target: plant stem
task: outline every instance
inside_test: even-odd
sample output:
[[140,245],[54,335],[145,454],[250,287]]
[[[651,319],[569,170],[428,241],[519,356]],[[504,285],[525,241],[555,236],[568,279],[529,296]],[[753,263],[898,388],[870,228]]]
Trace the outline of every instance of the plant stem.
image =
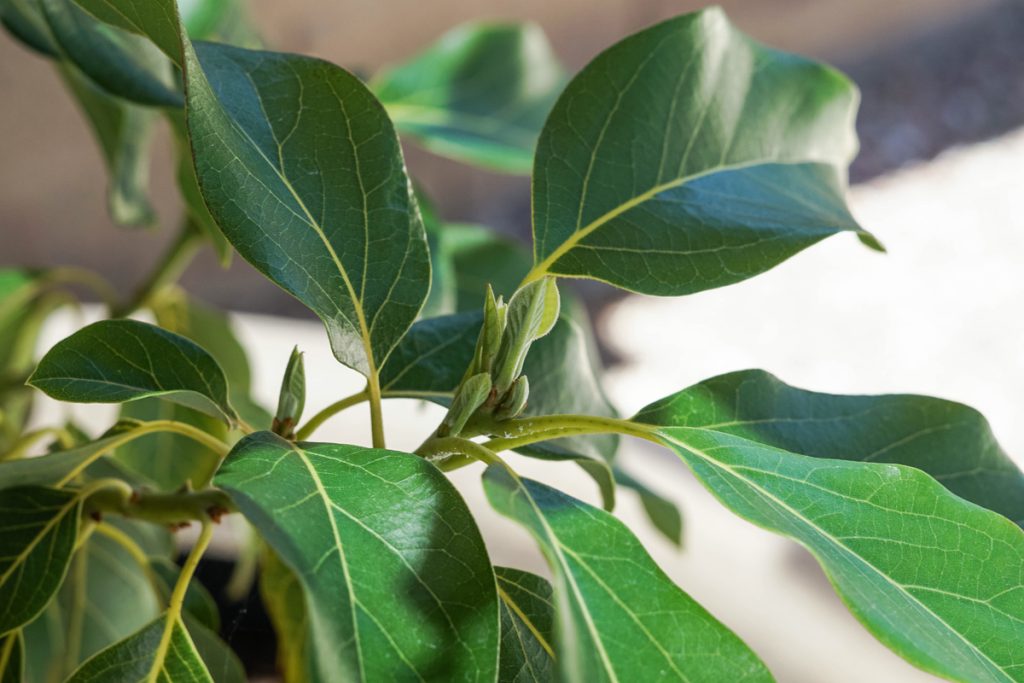
[[416,453],[437,466],[443,471],[450,471],[472,463],[478,461],[488,464],[504,464],[502,460],[490,449],[483,444],[459,437],[435,437],[428,440],[417,449]]
[[201,234],[187,217],[176,238],[170,245],[151,274],[136,291],[132,298],[120,306],[111,307],[110,318],[120,318],[128,316],[136,310],[147,305],[155,294],[167,285],[176,282],[197,252],[203,239]]
[[195,520],[218,519],[221,515],[235,511],[234,506],[227,494],[218,489],[208,488],[197,491],[186,490],[169,493],[163,493],[134,490],[122,480],[112,479],[97,482],[93,491],[86,494],[86,514],[114,513],[130,519],[138,519],[153,523],[176,526]]
[[182,567],[169,600],[164,630],[154,656],[152,666],[146,678],[147,683],[158,680],[161,671],[170,646],[174,628],[181,622],[181,613],[188,587],[202,556],[205,552],[212,537],[212,523],[207,519],[203,523],[200,535]]
[[109,308],[115,307],[118,299],[117,291],[107,280],[97,273],[83,268],[67,266],[50,269],[46,275],[45,282],[49,285],[80,284],[89,289]]
[[325,422],[330,418],[350,407],[358,404],[369,399],[368,389],[364,389],[363,391],[343,398],[331,404],[320,411],[307,421],[307,423],[296,432],[296,440],[301,441],[307,439]]
[[632,436],[656,442],[652,427],[617,418],[580,415],[552,415],[512,420],[495,424],[496,428],[491,431],[499,436],[484,443],[485,447],[496,452],[513,449],[534,443],[559,438],[591,434],[614,433]]
[[375,371],[372,371],[368,377],[366,391],[369,400],[371,421],[372,439],[372,444],[374,448],[386,448],[384,434],[379,377]]
[[172,420],[157,420],[143,423],[124,433],[114,437],[106,445],[90,455],[56,484],[56,488],[61,488],[74,479],[91,464],[104,455],[123,445],[149,433],[164,431],[178,433],[188,437],[198,442],[214,451],[223,459],[230,450],[230,446],[219,439],[189,424]]
[[71,447],[73,443],[73,439],[67,430],[59,427],[44,427],[39,429],[22,434],[6,453],[0,454],[0,462],[19,459],[25,455],[33,445],[46,436],[51,435],[57,438],[60,443],[62,448],[66,449]]

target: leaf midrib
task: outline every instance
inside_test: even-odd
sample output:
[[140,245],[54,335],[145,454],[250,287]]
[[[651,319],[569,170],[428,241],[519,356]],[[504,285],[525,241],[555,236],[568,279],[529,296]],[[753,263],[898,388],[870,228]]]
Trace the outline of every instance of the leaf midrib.
[[[986,654],[911,593],[901,584],[897,582],[880,569],[788,504],[755,482],[744,476],[731,466],[722,463],[704,450],[678,440],[659,428],[657,433],[671,443],[685,449],[703,460],[714,468],[725,472],[748,485],[759,495],[771,501],[787,511],[832,545],[874,572],[911,602],[917,605],[951,633],[956,635],[965,645],[983,661],[987,662],[1009,682],[1013,681],[1001,666],[996,663]],[[672,429],[692,429],[702,432],[700,428],[677,427]],[[757,444],[741,437],[736,437],[748,443]],[[784,450],[790,455],[796,455]]]
[[41,541],[44,536],[48,535],[53,528],[62,522],[71,509],[77,506],[81,503],[81,496],[75,495],[65,504],[60,507],[58,512],[44,524],[42,528],[35,536],[27,547],[20,553],[14,557],[12,563],[8,568],[0,577],[0,586],[4,585],[11,577],[12,573],[21,567],[27,558]]

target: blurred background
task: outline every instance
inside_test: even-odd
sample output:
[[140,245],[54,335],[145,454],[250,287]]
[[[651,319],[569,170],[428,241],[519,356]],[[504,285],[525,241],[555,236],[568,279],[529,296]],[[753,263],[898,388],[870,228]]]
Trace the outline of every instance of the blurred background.
[[[764,368],[797,387],[842,393],[922,392],[971,404],[987,414],[1001,443],[1024,466],[1024,108],[1024,3],[1014,0],[738,0],[722,3],[734,22],[762,42],[829,61],[848,73],[861,88],[863,100],[858,122],[862,150],[851,171],[853,212],[890,250],[882,257],[841,236],[814,247],[766,274],[727,288],[678,299],[625,296],[599,284],[583,286],[608,363],[607,390],[624,413],[713,374],[750,367]],[[673,458],[631,444],[624,465],[683,508],[685,548],[682,552],[647,529],[640,538],[669,574],[759,651],[781,682],[935,681],[886,651],[843,610],[814,561],[802,549],[741,522],[713,502]],[[128,230],[112,225],[105,204],[106,174],[92,136],[49,63],[0,34],[0,38],[0,265],[37,266],[74,264],[99,270],[128,290],[150,269],[178,221],[169,135],[161,137],[152,181],[162,230]],[[577,70],[606,45],[652,22],[700,7],[698,2],[659,0],[435,0],[431,1],[249,0],[255,23],[271,48],[313,54],[366,74],[416,54],[456,23],[483,18],[533,20],[543,27],[569,71]],[[228,309],[290,318],[240,317],[240,331],[253,350],[256,396],[272,404],[283,359],[297,339],[308,354],[311,405],[327,404],[357,380],[333,362],[318,323],[298,304],[238,259],[225,271],[204,252],[187,271],[182,282],[194,295]],[[445,161],[409,144],[407,162],[448,220],[484,223],[527,244],[529,239],[529,181]],[[266,628],[246,605],[229,623],[231,644],[263,653],[263,671],[270,667]],[[532,551],[521,531],[485,513],[502,542],[491,549],[496,560],[521,565]],[[323,432],[325,440],[361,438],[364,416],[353,411]],[[644,526],[636,499],[624,493],[618,515]],[[396,418],[422,419],[421,406],[389,405]],[[589,482],[578,478],[565,484],[575,494],[593,500]],[[467,499],[479,498],[478,486],[466,479]],[[54,329],[44,346],[70,331]]]

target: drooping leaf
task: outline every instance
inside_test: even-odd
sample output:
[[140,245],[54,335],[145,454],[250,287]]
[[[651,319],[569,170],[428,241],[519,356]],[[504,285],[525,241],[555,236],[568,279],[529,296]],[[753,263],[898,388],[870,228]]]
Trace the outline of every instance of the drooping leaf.
[[106,164],[109,177],[107,196],[108,209],[113,220],[119,224],[129,226],[150,226],[156,221],[156,215],[148,197],[149,169],[149,147],[155,115],[139,106],[131,104],[105,93],[83,76],[73,65],[61,64],[57,67],[66,85],[77,101],[92,128]]
[[[1024,642],[1024,531],[1006,518],[956,497],[922,471],[900,465],[815,458],[790,452],[747,437],[707,428],[660,426],[670,416],[672,396],[641,412],[636,419],[645,422],[657,418],[653,434],[680,456],[715,496],[739,515],[763,527],[794,538],[813,552],[853,614],[882,642],[916,666],[952,680],[989,681],[1021,681],[1020,642]],[[679,420],[686,420],[686,400],[679,403]]]
[[0,489],[5,489],[28,485],[47,486],[55,485],[77,470],[79,470],[99,452],[110,449],[118,440],[118,436],[110,436],[69,449],[34,457],[18,459],[0,463]]
[[720,9],[714,8],[665,21],[629,37],[602,53],[571,81],[553,109],[538,143],[533,179],[534,279],[547,273],[596,279],[645,294],[679,295],[734,283],[766,270],[821,239],[841,231],[855,231],[871,244],[844,204],[845,169],[857,147],[853,124],[857,95],[854,86],[837,72],[802,58],[764,48],[732,27]]
[[184,613],[183,620],[195,648],[214,683],[244,683],[248,681],[243,664],[234,652],[217,633],[189,613]]
[[302,584],[311,641],[321,680],[392,680],[415,677],[455,680],[494,680],[498,646],[498,609],[492,572],[480,534],[465,504],[446,478],[432,466],[414,455],[335,444],[294,444],[265,431],[248,436],[238,443],[215,479]]
[[106,94],[142,105],[166,107],[181,107],[183,103],[179,85],[175,83],[168,61],[148,40],[133,33],[109,26],[96,19],[72,0],[38,0],[62,59],[72,65]]
[[82,500],[78,493],[34,486],[0,489],[0,635],[26,624],[39,614],[59,588],[67,571],[77,541],[82,505]]
[[564,73],[541,29],[533,24],[476,23],[463,25],[448,32],[436,43],[411,61],[386,71],[375,78],[370,84],[387,108],[397,127],[436,153],[502,171],[517,173],[529,173],[538,134],[563,83]]
[[277,644],[277,664],[286,683],[302,683],[314,680],[311,672],[315,670],[310,658],[312,654],[309,644],[309,623],[303,589],[296,576],[269,548],[265,548],[261,554],[259,586],[260,594],[274,628]]
[[132,320],[106,320],[89,325],[55,345],[41,360],[29,383],[52,397],[62,401],[111,403],[128,401],[154,396],[160,396],[205,413],[231,421],[236,417],[228,402],[227,383],[223,372],[210,354],[190,340],[152,325]]
[[418,314],[429,288],[429,262],[424,231],[407,179],[398,140],[382,107],[356,78],[334,65],[310,58],[200,44],[188,53],[189,123],[198,176],[208,208],[238,252],[264,274],[309,306],[325,323],[337,359],[368,376],[375,372]]
[[503,567],[494,567],[501,607],[501,639],[499,673],[498,679],[499,683],[544,683],[555,680],[554,639],[554,606],[551,586],[545,579],[525,571]]
[[180,618],[172,618],[162,615],[133,635],[96,654],[80,666],[69,679],[67,683],[123,683],[127,681],[172,681],[176,683],[214,683],[197,651],[195,645]]
[[1024,475],[998,444],[984,416],[965,405],[929,397],[912,395],[846,396],[811,392],[787,385],[767,372],[752,370],[732,373],[709,379],[647,407],[637,419],[665,426],[698,427],[733,434],[792,452],[823,458],[908,465],[923,470],[959,496],[1024,525]]
[[24,648],[21,631],[15,630],[0,638],[0,683],[22,683],[24,672]]
[[683,522],[681,513],[675,503],[656,492],[644,483],[619,468],[614,468],[614,480],[621,486],[633,490],[638,496],[642,506],[648,518],[657,530],[678,547],[682,545],[683,531]]
[[521,524],[536,538],[553,572],[557,611],[556,657],[563,677],[571,681],[664,680],[773,680],[765,667],[746,645],[671,581],[653,561],[630,531],[615,517],[542,484],[515,476],[500,465],[491,465],[484,473],[484,487],[489,501],[497,511]]

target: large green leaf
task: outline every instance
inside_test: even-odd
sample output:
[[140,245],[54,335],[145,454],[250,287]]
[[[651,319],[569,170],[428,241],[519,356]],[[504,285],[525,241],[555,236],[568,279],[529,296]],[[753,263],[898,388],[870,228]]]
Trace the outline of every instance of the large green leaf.
[[180,85],[176,83],[167,60],[146,38],[101,23],[71,0],[37,0],[41,5],[53,38],[59,49],[62,59],[72,64],[106,93],[128,101],[150,106],[181,107],[183,103]]
[[503,683],[541,683],[555,680],[554,639],[554,608],[551,585],[544,579],[528,572],[504,567],[494,567],[501,604],[501,637],[500,660],[498,682]]
[[248,436],[237,444],[215,479],[300,581],[305,597],[311,643],[322,680],[395,680],[413,678],[492,681],[497,669],[498,637],[498,608],[493,575],[479,531],[460,496],[440,472],[420,458],[408,454],[336,444],[294,444],[266,431]]
[[354,76],[331,64],[310,58],[199,44],[196,53],[188,52],[189,122],[197,172],[208,208],[238,252],[260,271],[302,301],[324,320],[336,358],[366,375],[374,373],[416,317],[426,297],[429,284],[429,262],[424,230],[406,175],[398,140],[382,107]]
[[732,27],[721,10],[714,8],[666,21],[633,35],[603,52],[571,81],[553,109],[538,142],[533,181],[534,265],[531,279],[547,273],[598,279],[629,290],[650,294],[679,295],[730,284],[763,272],[804,248],[839,231],[861,231],[844,204],[845,169],[857,147],[853,124],[857,95],[854,86],[837,72],[808,60],[762,47]]
[[451,30],[426,51],[411,61],[382,73],[372,81],[371,86],[384,103],[399,130],[412,136],[436,153],[503,171],[518,173],[529,173],[538,134],[563,83],[563,71],[541,29],[533,24],[477,24],[464,25]]
[[925,471],[957,495],[1024,525],[1024,475],[998,444],[984,416],[963,404],[918,395],[846,396],[812,392],[789,386],[766,372],[753,370],[736,372],[709,379],[645,408],[636,419],[664,426],[697,427],[733,434],[792,452],[823,458],[902,464]]
[[128,681],[165,681],[177,683],[214,683],[181,619],[163,615],[153,621],[138,632],[100,652],[88,660],[68,679],[68,683],[124,683]]
[[[919,667],[947,678],[975,682],[1024,680],[1020,643],[1024,641],[1024,531],[1004,517],[956,497],[922,471],[901,465],[816,458],[793,453],[743,436],[707,428],[661,426],[672,414],[671,397],[641,412],[637,421],[656,420],[653,434],[678,455],[725,505],[754,523],[798,540],[819,559],[837,590],[857,618],[885,644]],[[687,401],[678,403],[678,421],[686,421]]]
[[26,624],[41,612],[60,586],[66,573],[77,541],[82,505],[82,499],[78,493],[34,486],[0,489],[0,635]]
[[106,320],[89,325],[55,345],[41,360],[29,383],[54,398],[65,401],[111,403],[129,401],[154,396],[160,396],[205,413],[231,421],[236,417],[229,404],[227,383],[223,372],[210,354],[190,340],[152,325],[132,320]]
[[20,630],[15,630],[0,638],[0,683],[22,683],[24,670],[24,646]]
[[654,562],[631,532],[615,517],[535,481],[521,479],[500,465],[491,465],[484,473],[484,489],[495,510],[523,525],[536,539],[553,571],[557,611],[556,655],[563,676],[569,681],[684,680],[771,680],[770,674],[753,652],[737,637],[672,582]]

